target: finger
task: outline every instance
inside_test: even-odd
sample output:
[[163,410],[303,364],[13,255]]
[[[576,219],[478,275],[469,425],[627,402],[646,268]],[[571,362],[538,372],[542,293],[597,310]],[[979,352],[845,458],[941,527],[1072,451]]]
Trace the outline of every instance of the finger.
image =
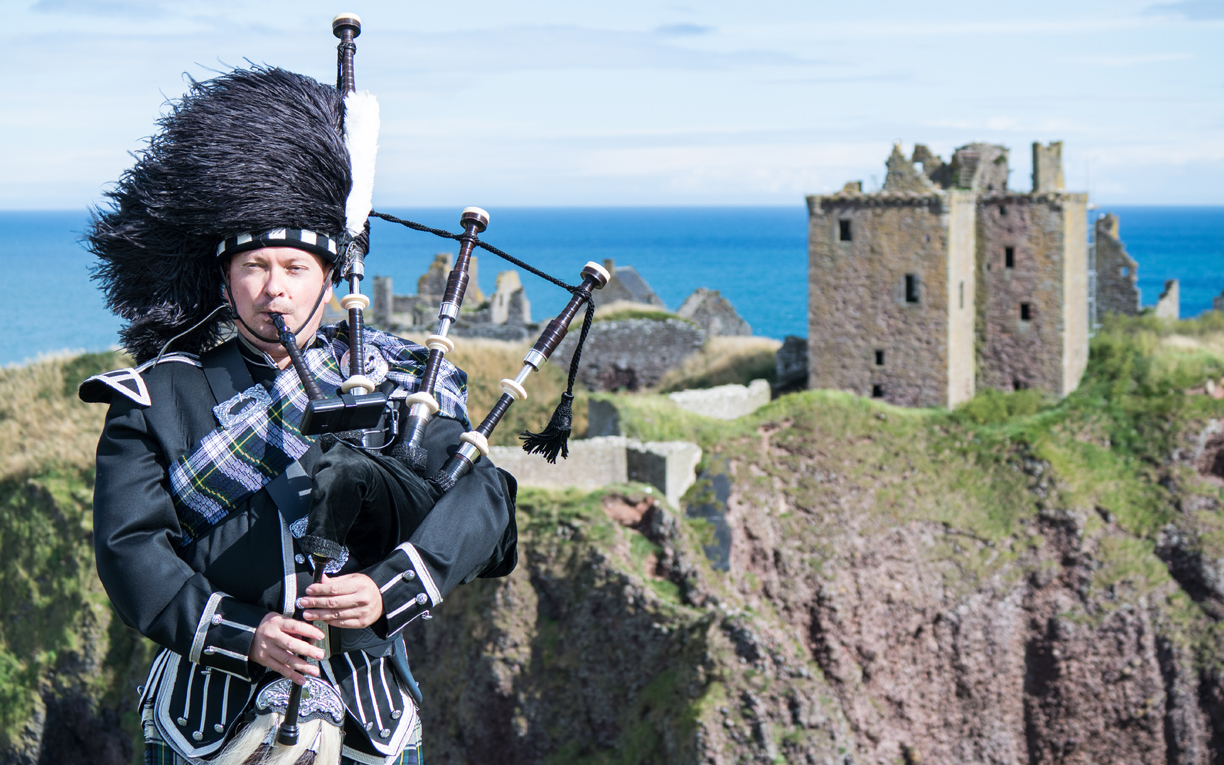
[[289,679],[296,684],[303,685],[307,682],[306,676],[294,670],[289,664],[277,663],[272,668],[283,676]]
[[296,674],[299,678],[306,675],[313,676],[318,676],[319,670],[317,666],[311,664],[302,658],[284,650],[279,649],[273,653],[272,658],[278,666],[281,673],[286,676]]
[[[257,663],[288,678],[299,684],[305,683],[305,677],[302,673],[295,670],[293,664],[293,657],[285,652],[278,652],[274,650],[261,652],[258,656],[253,657]],[[310,672],[310,665],[306,664],[303,669]]]
[[332,626],[339,627],[348,627],[352,626],[349,622],[363,621],[368,614],[368,609],[360,608],[338,610],[319,610],[306,612],[313,621],[322,621]]
[[283,636],[298,637],[303,638],[309,641],[318,641],[323,640],[325,636],[323,632],[307,621],[301,621],[294,619],[285,619],[281,625],[281,632]]
[[363,592],[354,592],[322,597],[306,597],[298,599],[298,606],[305,609],[316,609],[339,610],[356,607],[363,607],[369,605],[369,595]]
[[319,583],[312,583],[306,589],[305,593],[310,596],[322,597],[356,592],[360,586],[360,582],[352,575],[347,575],[331,579],[325,579]]
[[327,622],[335,627],[353,629],[358,629],[366,627],[370,625],[373,621],[359,616],[339,618]]
[[381,614],[381,609],[365,608],[363,609],[352,609],[340,612],[325,614],[321,620],[334,627],[349,628],[362,628],[367,627],[374,623]]
[[300,640],[286,635],[282,639],[277,647],[297,657],[310,658],[320,660],[324,658],[325,654],[323,649],[308,642]]

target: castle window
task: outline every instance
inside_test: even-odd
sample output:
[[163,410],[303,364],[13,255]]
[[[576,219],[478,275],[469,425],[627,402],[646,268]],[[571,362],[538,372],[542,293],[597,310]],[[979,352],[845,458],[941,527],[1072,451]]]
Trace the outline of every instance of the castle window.
[[1019,391],[1027,389],[1029,387],[1027,383],[1022,380],[1018,379],[1013,379],[1013,391]]
[[884,393],[883,386],[879,384],[872,384],[872,392],[871,394],[872,398],[884,398]]
[[1121,268],[1121,276],[1128,276],[1129,271],[1128,267],[1124,266],[1122,267]]
[[875,350],[875,366],[883,366],[885,362],[885,350]]
[[919,276],[916,274],[905,274],[905,298],[906,302],[915,304],[919,303]]
[[1008,268],[1015,268],[1015,247],[1005,247],[1005,266]]
[[851,222],[850,220],[839,220],[839,240],[845,242],[852,241]]
[[1026,321],[1031,320],[1032,316],[1031,304],[1026,302],[1020,304],[1020,319]]
[[961,280],[958,285],[959,295],[959,306],[962,310],[964,307],[964,282],[965,281]]
[[1001,205],[999,209],[1000,214],[1001,216],[1005,216],[1008,214],[1006,205]]

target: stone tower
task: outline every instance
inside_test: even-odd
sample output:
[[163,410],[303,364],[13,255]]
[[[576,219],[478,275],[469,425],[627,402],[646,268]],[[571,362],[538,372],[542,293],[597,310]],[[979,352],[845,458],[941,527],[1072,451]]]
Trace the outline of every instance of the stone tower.
[[1047,192],[1060,192],[1064,190],[1063,164],[1061,159],[1062,147],[1062,142],[1052,142],[1043,147],[1039,142],[1034,142],[1032,149],[1032,189],[1034,193]]
[[[1050,190],[1028,193],[1008,191],[1008,150],[1001,146],[974,142],[957,150],[948,164],[919,144],[908,160],[897,144],[887,162],[888,172],[881,192],[862,193],[861,182],[851,182],[836,194],[809,197],[809,387],[842,389],[908,406],[954,406],[970,399],[979,385],[1008,391],[1034,387],[1062,396],[1075,388],[1086,365],[1088,333],[1086,195]],[[1048,167],[1034,174],[1061,180],[1061,172]]]

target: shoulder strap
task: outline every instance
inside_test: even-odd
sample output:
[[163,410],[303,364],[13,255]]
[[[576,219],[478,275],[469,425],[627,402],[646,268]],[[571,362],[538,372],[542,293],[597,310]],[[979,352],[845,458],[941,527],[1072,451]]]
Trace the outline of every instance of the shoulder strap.
[[253,386],[255,382],[241,355],[236,341],[231,340],[205,353],[200,359],[210,388],[217,404],[227,401]]

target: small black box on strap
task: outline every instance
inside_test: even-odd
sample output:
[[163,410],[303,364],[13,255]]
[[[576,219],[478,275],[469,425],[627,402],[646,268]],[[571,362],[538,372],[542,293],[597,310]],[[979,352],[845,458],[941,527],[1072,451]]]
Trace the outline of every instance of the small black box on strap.
[[341,393],[335,397],[313,400],[308,403],[300,424],[300,431],[306,435],[317,435],[357,430],[365,430],[376,426],[387,403],[387,396],[380,391],[369,394],[356,395]]

